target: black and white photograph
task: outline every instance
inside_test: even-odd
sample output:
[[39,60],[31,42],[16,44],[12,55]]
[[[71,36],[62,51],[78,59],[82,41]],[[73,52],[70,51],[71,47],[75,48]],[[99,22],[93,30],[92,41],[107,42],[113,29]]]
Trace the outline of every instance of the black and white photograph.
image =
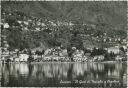
[[0,10],[1,10],[0,23],[1,27],[0,32],[0,79],[0,87],[63,87],[71,87],[98,88],[127,88],[127,57],[128,53],[127,48],[128,48],[127,43],[128,38],[127,35],[127,1],[93,1],[62,1],[32,0],[5,0],[7,1],[2,0]]

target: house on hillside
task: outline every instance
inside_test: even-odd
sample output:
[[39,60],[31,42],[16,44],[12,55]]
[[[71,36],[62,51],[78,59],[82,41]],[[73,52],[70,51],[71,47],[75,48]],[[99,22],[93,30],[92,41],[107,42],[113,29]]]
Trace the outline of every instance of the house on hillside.
[[63,51],[62,49],[60,53],[59,51],[59,56],[62,56],[67,57],[68,56],[67,49],[63,49]]
[[29,55],[25,54],[20,54],[19,56],[20,60],[18,61],[23,62],[21,61],[27,62],[29,57]]
[[14,60],[16,62],[20,62],[20,58],[19,57],[15,57]]
[[73,60],[76,61],[85,61],[87,59],[85,55],[84,57],[84,51],[82,50],[76,50],[73,54]]
[[107,48],[108,53],[114,52],[112,53],[116,54],[119,54],[120,51],[119,48],[115,47],[109,47],[111,48]]
[[104,56],[102,55],[96,55],[98,56],[94,56],[93,61],[103,61],[104,60]]
[[124,57],[119,55],[117,56],[116,56],[115,60],[118,61],[128,60],[125,58],[127,57]]

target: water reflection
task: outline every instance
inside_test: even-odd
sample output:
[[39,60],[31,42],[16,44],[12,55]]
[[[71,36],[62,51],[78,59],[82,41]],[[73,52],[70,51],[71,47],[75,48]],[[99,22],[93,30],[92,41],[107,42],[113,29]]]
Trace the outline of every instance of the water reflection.
[[[118,80],[124,84],[122,85],[126,85],[126,67],[127,67],[126,63],[89,63],[40,63],[32,64],[22,63],[18,64],[11,63],[13,64],[0,64],[0,78],[1,86],[73,86],[73,84],[62,84],[61,85],[60,80],[67,80],[71,81],[78,80]],[[78,84],[77,86],[79,86]]]

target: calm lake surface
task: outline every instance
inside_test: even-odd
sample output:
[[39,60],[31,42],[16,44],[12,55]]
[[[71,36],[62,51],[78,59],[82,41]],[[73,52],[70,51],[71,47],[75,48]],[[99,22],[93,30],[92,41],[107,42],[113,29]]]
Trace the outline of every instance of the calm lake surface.
[[32,87],[30,86],[36,87],[40,87],[45,86],[43,87],[50,86],[60,86],[58,87],[67,86],[84,86],[88,87],[93,86],[106,87],[111,86],[123,88],[126,88],[127,80],[126,82],[127,76],[126,78],[127,68],[127,63],[97,63],[91,62],[93,63],[83,62],[84,63],[79,62],[71,63],[65,62],[61,63],[53,62],[49,62],[47,63],[33,63],[29,64],[25,63],[16,63],[4,64],[0,63],[0,86],[5,87],[13,87],[11,86],[20,87]]

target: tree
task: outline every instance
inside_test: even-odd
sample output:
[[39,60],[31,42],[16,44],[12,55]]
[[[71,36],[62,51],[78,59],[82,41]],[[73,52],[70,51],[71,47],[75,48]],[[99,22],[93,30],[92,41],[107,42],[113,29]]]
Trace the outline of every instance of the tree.
[[122,47],[120,47],[119,50],[122,50],[120,51],[125,52],[125,49]]
[[7,36],[7,41],[10,47],[8,48],[13,49],[21,49],[21,50],[25,48],[28,48],[29,47],[28,44],[23,38],[24,35],[23,35],[21,30],[16,28],[10,28],[10,32],[9,30]]
[[74,47],[76,47],[78,49],[83,49],[83,42],[81,37],[79,36],[72,36],[71,42],[71,46]]

